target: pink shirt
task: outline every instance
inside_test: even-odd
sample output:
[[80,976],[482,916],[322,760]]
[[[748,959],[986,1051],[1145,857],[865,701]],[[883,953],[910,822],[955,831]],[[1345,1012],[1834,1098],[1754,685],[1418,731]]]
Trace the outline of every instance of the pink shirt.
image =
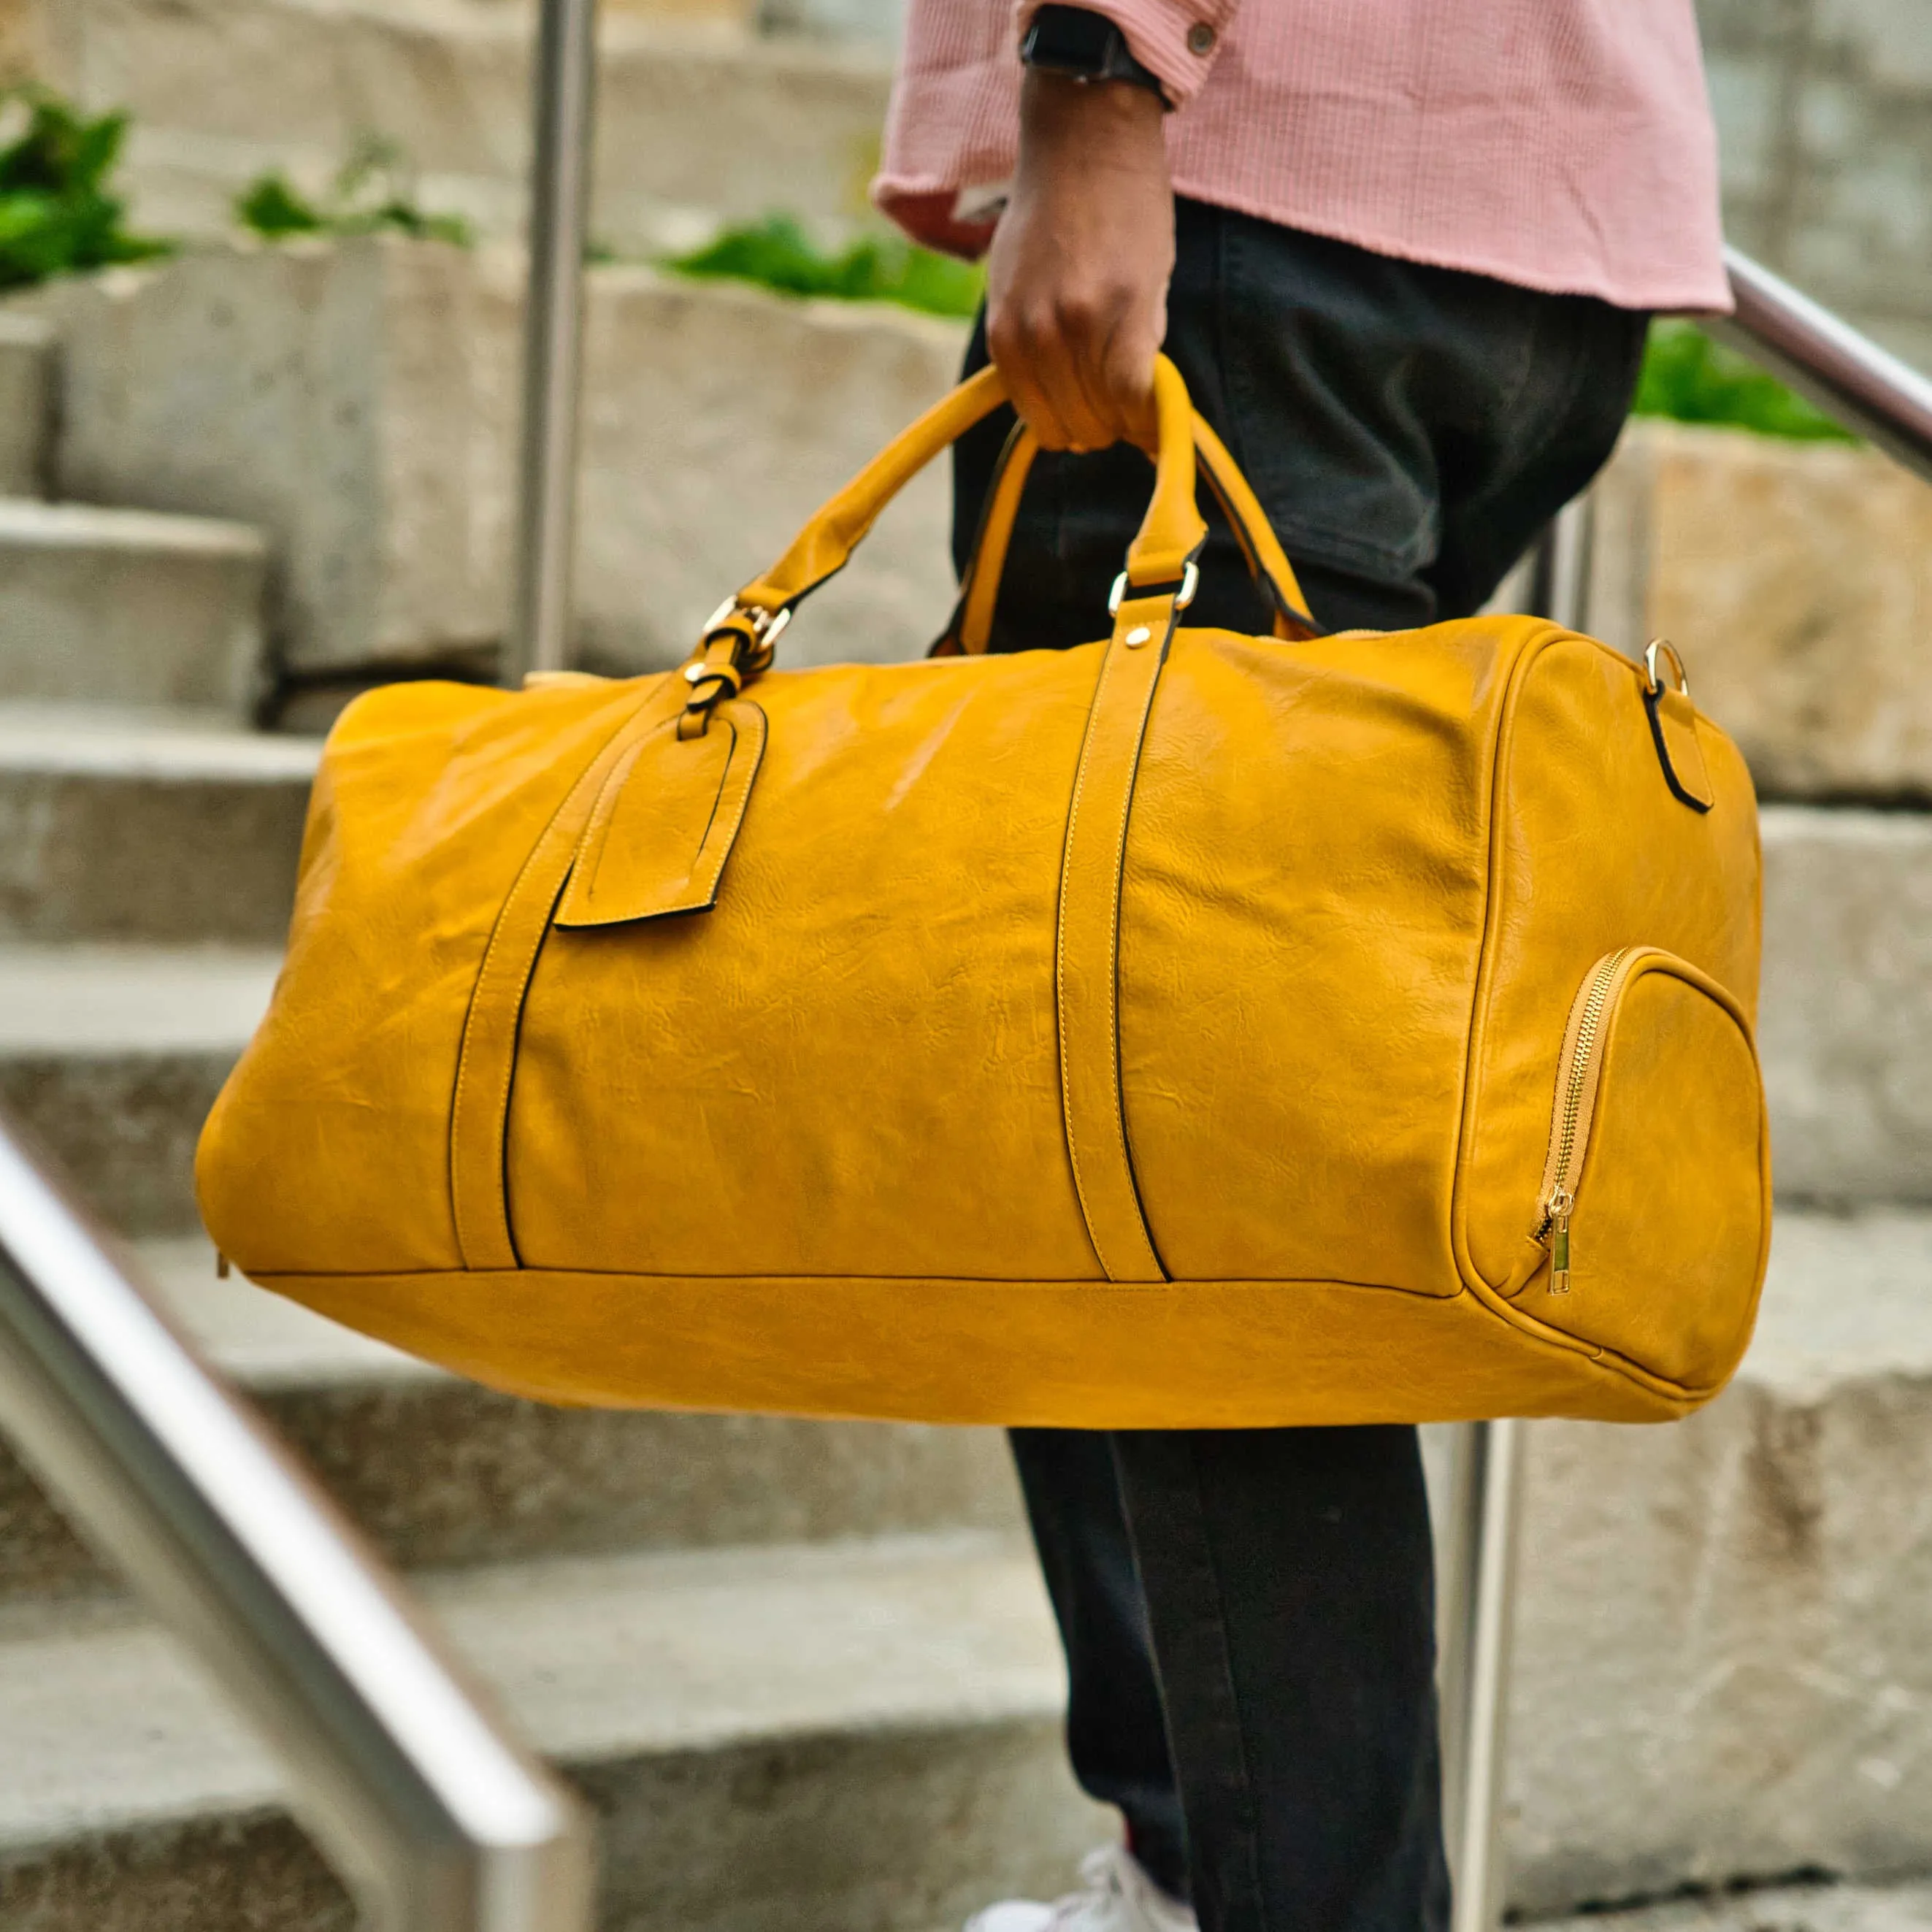
[[[1722,262],[1714,138],[1691,0],[1084,0],[1120,26],[1136,58],[1160,77],[1175,108],[1167,124],[1172,175],[1177,193],[1406,259],[1475,271],[1538,290],[1592,294],[1628,308],[1723,311],[1731,305]],[[919,240],[974,255],[990,239],[989,192],[1011,176],[1017,143],[1018,33],[1041,0],[913,0],[874,200]]]

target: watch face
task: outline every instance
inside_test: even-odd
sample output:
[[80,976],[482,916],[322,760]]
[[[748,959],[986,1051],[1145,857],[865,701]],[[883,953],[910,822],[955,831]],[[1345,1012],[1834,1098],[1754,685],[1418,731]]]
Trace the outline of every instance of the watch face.
[[1073,7],[1047,6],[1036,13],[1028,34],[1022,56],[1028,64],[1077,74],[1097,75],[1102,72],[1118,30],[1106,16]]

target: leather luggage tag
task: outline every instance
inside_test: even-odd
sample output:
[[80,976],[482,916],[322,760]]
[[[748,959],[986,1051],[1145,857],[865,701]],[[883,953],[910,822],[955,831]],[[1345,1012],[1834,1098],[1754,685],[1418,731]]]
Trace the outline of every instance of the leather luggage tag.
[[600,794],[575,857],[553,922],[566,928],[604,926],[711,909],[746,809],[766,742],[766,720],[760,706],[741,698],[716,706],[708,730],[686,740],[678,738],[675,717],[648,734],[613,769]]

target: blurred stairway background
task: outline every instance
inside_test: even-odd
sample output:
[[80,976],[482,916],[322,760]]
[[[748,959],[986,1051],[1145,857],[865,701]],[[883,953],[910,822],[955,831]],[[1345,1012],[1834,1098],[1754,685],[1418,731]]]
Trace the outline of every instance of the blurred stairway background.
[[[106,1219],[142,1247],[176,1310],[423,1588],[460,1646],[604,1814],[608,1925],[644,1932],[934,1932],[1003,1890],[1055,1891],[1103,1826],[1061,1768],[1059,1665],[998,1438],[979,1432],[544,1410],[470,1388],[213,1274],[188,1190],[194,1135],[274,974],[319,727],[350,691],[394,672],[489,673],[505,605],[526,14],[510,0],[6,0],[0,38],[93,105],[130,104],[140,218],[205,243],[174,260],[46,286],[0,308],[0,1097],[56,1150]],[[1761,1337],[1736,1386],[1702,1417],[1663,1431],[1544,1424],[1532,1431],[1510,1774],[1512,1898],[1526,1916],[1807,1874],[1856,1880],[1631,1915],[1629,1930],[1931,1925],[1932,1810],[1932,501],[1862,451],[1641,426],[1604,484],[1592,624],[1626,647],[1669,627],[1703,702],[1744,740],[1767,800],[1764,1055],[1778,1138],[1780,1221]],[[964,332],[929,317],[690,282],[620,261],[591,275],[579,652],[610,670],[670,662],[716,599],[769,560],[808,509],[951,378]],[[347,1924],[346,1901],[281,1814],[273,1771],[4,1457],[0,1465],[0,1928],[70,1932],[316,1932]],[[876,19],[793,10],[787,35],[700,0],[681,12],[612,6],[604,68],[598,235],[634,256],[775,206],[850,221],[875,142],[888,56]],[[226,234],[233,192],[270,165],[318,181],[368,132],[407,139],[426,205],[470,214],[478,248],[385,236],[238,244]],[[917,649],[946,607],[944,478],[930,478],[786,641],[796,659]],[[1720,7],[1714,74],[1796,55]]]

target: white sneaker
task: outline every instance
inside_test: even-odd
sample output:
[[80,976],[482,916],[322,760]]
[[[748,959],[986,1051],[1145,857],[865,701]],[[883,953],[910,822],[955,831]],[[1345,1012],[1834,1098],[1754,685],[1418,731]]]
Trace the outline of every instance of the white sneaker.
[[1082,1862],[1082,1888],[1051,1904],[1013,1900],[994,1904],[969,1920],[964,1932],[1198,1932],[1195,1912],[1160,1891],[1125,1846],[1109,1845],[1091,1852]]

